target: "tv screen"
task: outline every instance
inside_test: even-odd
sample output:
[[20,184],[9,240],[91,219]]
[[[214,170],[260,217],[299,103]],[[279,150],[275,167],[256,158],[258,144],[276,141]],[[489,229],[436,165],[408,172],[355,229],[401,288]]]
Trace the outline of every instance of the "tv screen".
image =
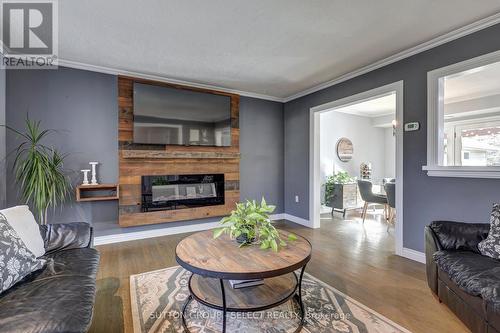
[[231,98],[227,96],[146,84],[134,83],[134,133],[133,138],[135,143],[148,144],[190,145],[211,146],[231,146]]

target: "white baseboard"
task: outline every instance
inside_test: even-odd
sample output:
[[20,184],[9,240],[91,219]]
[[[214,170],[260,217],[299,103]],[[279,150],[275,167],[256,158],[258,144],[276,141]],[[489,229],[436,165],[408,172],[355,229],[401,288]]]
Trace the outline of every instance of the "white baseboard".
[[[100,245],[116,243],[137,240],[158,237],[177,234],[193,232],[207,230],[215,228],[219,225],[219,222],[209,222],[207,223],[202,223],[183,226],[167,227],[159,229],[149,230],[116,234],[101,236],[96,236],[94,239],[94,245]],[[272,220],[279,220],[286,219],[285,214],[275,214],[270,216]]]
[[270,216],[271,220],[275,221],[276,220],[282,220],[286,219],[285,215],[287,214],[281,213],[277,214],[273,214]]
[[406,258],[412,260],[425,264],[426,260],[425,253],[414,250],[407,248],[403,248],[401,256]]
[[310,221],[305,219],[288,214],[285,213],[283,218],[290,221],[307,227],[311,228],[311,224]]

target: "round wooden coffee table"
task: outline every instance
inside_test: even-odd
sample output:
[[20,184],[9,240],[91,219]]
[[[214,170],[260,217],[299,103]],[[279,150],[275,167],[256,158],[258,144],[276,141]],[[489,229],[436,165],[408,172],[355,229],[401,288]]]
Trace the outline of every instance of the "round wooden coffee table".
[[[226,332],[226,312],[253,312],[266,310],[282,304],[292,298],[296,300],[299,306],[301,318],[297,332],[302,328],[305,316],[305,311],[302,301],[302,279],[305,268],[311,257],[311,245],[307,239],[298,236],[296,241],[287,241],[288,246],[281,248],[278,253],[271,250],[261,250],[258,245],[239,248],[235,240],[231,240],[226,234],[214,240],[212,231],[203,231],[187,237],[178,244],[176,250],[176,260],[185,269],[192,273],[188,283],[190,294],[183,307],[182,314],[182,319],[185,330],[189,332],[186,322],[185,312],[190,302],[194,299],[209,307],[223,312],[223,332]],[[265,279],[263,285],[239,289],[232,289],[228,280],[249,280],[252,279]],[[282,238],[286,240],[288,233],[280,231]],[[300,269],[299,276],[294,272]]]

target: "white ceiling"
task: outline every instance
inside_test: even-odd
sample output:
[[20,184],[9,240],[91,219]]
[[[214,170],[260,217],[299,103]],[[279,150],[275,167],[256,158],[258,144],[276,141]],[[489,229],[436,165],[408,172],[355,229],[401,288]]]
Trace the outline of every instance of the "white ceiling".
[[334,110],[334,111],[362,116],[367,117],[378,117],[388,115],[395,115],[396,109],[396,94],[390,94],[385,96],[379,97],[362,102],[339,108]]
[[444,102],[447,104],[460,102],[468,100],[482,98],[500,94],[500,61],[489,65],[480,67],[450,76],[445,78],[444,85]]
[[412,1],[390,0],[316,0],[312,1],[294,0],[152,0],[148,1],[126,0],[59,1],[59,55],[61,59],[88,64],[167,77],[180,80],[284,98],[322,83],[500,11],[500,0],[424,0]]

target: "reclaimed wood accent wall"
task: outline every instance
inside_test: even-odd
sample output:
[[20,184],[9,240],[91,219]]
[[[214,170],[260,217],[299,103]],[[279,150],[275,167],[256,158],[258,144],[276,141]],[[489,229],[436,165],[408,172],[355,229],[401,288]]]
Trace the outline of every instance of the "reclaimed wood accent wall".
[[[239,95],[222,92],[122,76],[118,76],[119,136],[119,225],[125,227],[198,219],[229,214],[240,197],[239,188]],[[231,147],[183,146],[167,145],[138,145],[133,143],[133,88],[134,82],[184,89],[228,96],[231,98],[231,133],[232,143]],[[147,175],[203,174],[206,173],[223,173],[225,177],[225,205],[150,212],[141,212],[141,176]]]

